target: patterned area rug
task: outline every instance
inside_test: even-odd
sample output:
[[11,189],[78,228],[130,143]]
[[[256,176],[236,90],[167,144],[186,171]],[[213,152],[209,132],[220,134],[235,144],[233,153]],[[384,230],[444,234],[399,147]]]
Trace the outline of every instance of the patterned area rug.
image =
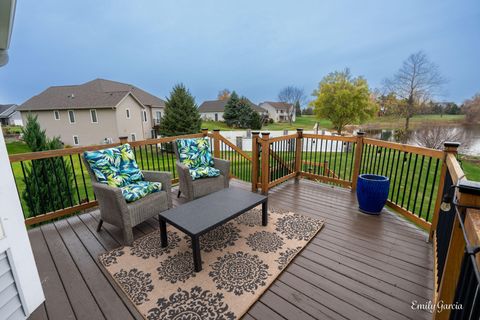
[[147,319],[187,319],[192,320],[215,319],[239,319],[282,272],[292,260],[318,232],[322,228],[324,221],[293,213],[270,209],[268,227],[261,226],[261,208],[255,208],[224,225],[213,230],[201,237],[202,272],[194,273],[190,238],[172,226],[167,226],[168,234],[168,247],[162,249],[160,245],[159,231],[153,232],[135,241],[133,245],[113,250],[99,256],[100,261],[114,280],[119,285],[139,311]]

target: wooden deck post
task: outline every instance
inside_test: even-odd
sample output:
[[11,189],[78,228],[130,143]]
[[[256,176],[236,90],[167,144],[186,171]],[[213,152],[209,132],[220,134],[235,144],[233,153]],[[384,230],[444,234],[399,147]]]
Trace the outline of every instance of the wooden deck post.
[[295,151],[295,169],[296,177],[298,178],[302,169],[302,161],[303,141],[303,128],[297,128],[297,133]]
[[440,211],[440,206],[443,200],[443,194],[448,190],[444,190],[445,182],[446,177],[448,168],[446,160],[449,153],[456,155],[458,151],[459,143],[445,142],[444,145],[444,156],[442,162],[442,166],[441,170],[438,190],[433,214],[432,221],[429,233],[429,241],[433,241],[434,232],[436,231],[439,218]]
[[269,159],[270,155],[269,154],[270,146],[269,137],[270,133],[265,131],[262,135],[261,146],[262,150],[261,159],[261,190],[262,194],[268,194],[269,184],[270,171],[269,164]]
[[128,141],[128,136],[123,136],[119,137],[120,144],[126,144]]
[[201,131],[205,138],[208,134],[208,128],[202,128]]
[[[445,304],[454,303],[455,295],[461,270],[462,263],[465,251],[465,241],[463,232],[461,228],[458,216],[456,215],[452,228],[452,232],[451,236],[440,285],[439,288],[436,303],[441,301]],[[459,206],[467,207],[469,206],[476,207],[480,206],[480,196],[462,193],[457,190],[456,195]],[[438,320],[446,320],[450,318],[451,310],[447,308],[439,312],[438,310],[434,310],[433,319]],[[458,210],[466,210],[461,208]]]
[[219,139],[220,133],[220,129],[214,129],[213,132],[213,142],[214,144],[213,149],[214,153],[214,157],[219,158],[220,158],[220,137]]
[[358,176],[360,173],[362,157],[364,132],[359,131],[358,133],[357,131],[357,144],[355,150],[354,159],[354,163],[352,177],[352,185],[351,190],[354,191],[356,190],[358,180]]
[[251,132],[252,138],[252,192],[257,192],[258,188],[259,172],[259,150],[258,145],[259,133],[260,132],[256,131],[255,132]]

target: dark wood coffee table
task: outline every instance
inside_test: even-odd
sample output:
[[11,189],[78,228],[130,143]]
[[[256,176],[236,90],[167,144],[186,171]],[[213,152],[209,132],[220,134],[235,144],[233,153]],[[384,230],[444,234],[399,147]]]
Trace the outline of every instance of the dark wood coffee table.
[[227,188],[163,212],[159,214],[161,242],[161,246],[164,247],[168,246],[167,237],[166,222],[185,233],[191,237],[195,272],[202,271],[199,237],[214,228],[223,224],[262,203],[262,225],[266,227],[268,218],[267,208],[267,196],[262,195],[237,188]]

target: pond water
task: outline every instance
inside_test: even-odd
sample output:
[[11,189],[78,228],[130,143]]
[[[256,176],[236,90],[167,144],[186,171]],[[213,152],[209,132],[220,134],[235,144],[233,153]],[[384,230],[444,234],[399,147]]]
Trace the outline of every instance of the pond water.
[[[401,136],[401,131],[394,129],[372,129],[364,130],[367,137],[395,142],[402,142],[413,145],[438,144],[438,143],[446,140],[454,140],[461,143],[459,150],[460,153],[476,156],[480,156],[480,125],[457,125],[425,126],[414,128],[403,139]],[[433,147],[432,145],[428,147]]]

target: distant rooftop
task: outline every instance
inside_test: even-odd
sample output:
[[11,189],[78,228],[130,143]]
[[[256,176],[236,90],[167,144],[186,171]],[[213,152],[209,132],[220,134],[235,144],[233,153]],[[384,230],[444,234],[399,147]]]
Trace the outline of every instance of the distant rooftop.
[[19,111],[40,110],[67,109],[109,108],[116,106],[126,95],[131,94],[145,106],[161,107],[165,107],[165,101],[133,85],[104,79],[97,79],[78,85],[54,86],[48,88],[40,94],[33,97],[22,104],[18,109]]

